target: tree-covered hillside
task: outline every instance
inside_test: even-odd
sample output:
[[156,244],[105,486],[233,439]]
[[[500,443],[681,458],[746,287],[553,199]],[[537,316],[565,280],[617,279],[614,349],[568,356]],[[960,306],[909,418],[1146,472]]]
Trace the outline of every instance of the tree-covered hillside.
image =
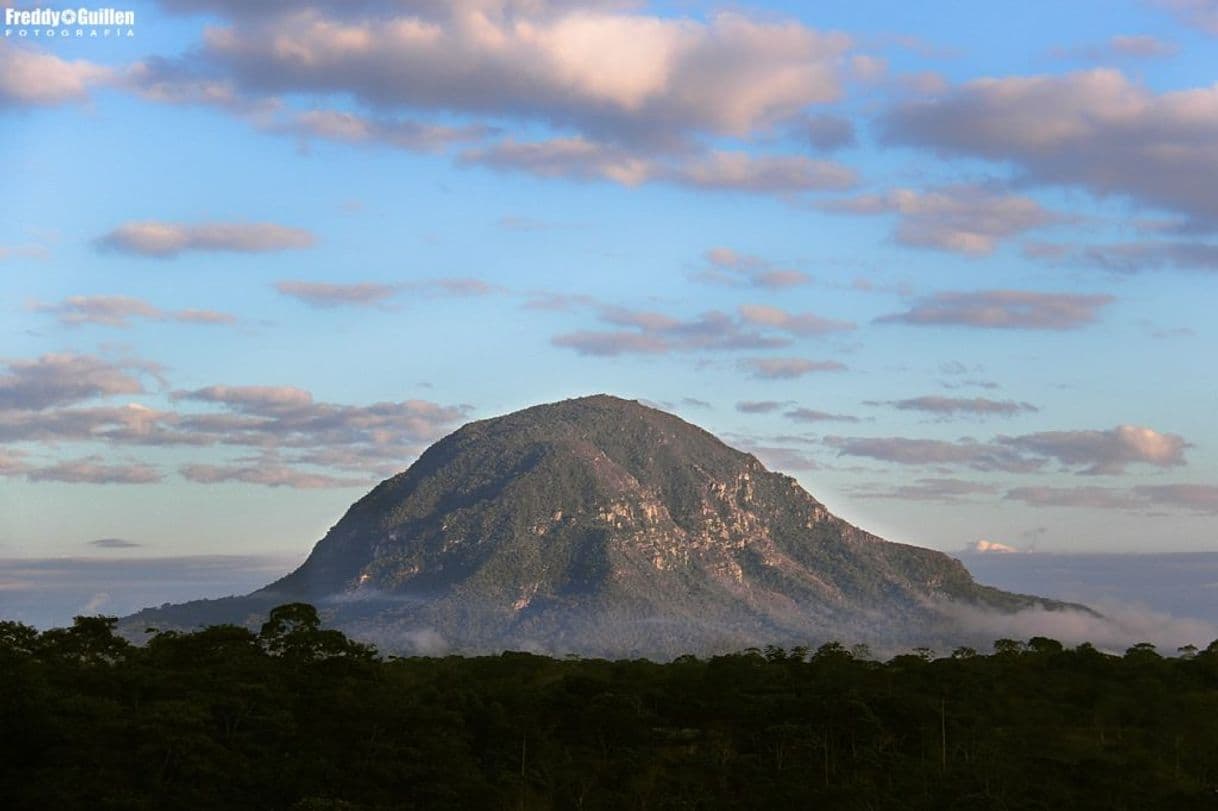
[[963,808],[1030,809],[1202,809],[1218,804],[1218,643],[1165,659],[1146,644],[1114,657],[1086,645],[1070,650],[1049,639],[999,640],[993,653],[915,651],[883,663],[834,643],[813,650],[768,648],[706,659],[683,657],[671,662],[554,659],[522,653],[474,658],[380,658],[374,650],[321,627],[311,606],[296,604],[277,608],[258,634],[233,625],[155,634],[139,648],[115,636],[113,618],[78,618],[74,627],[40,632],[18,623],[0,623],[0,793],[10,809],[457,809]]
[[678,417],[636,402],[600,395],[537,406],[465,426],[429,447],[409,469],[381,483],[351,507],[295,571],[249,596],[147,609],[123,622],[122,630],[140,633],[147,627],[186,630],[222,622],[256,627],[257,619],[279,602],[300,601],[320,606],[328,625],[398,654],[432,653],[416,641],[438,635],[454,650],[472,655],[521,648],[584,656],[671,658],[686,652],[720,653],[772,642],[784,644],[847,638],[885,647],[897,644],[978,644],[974,629],[959,621],[961,614],[1008,615],[1023,610],[1093,613],[1082,607],[979,585],[960,562],[938,551],[885,541],[837,517],[795,481]]

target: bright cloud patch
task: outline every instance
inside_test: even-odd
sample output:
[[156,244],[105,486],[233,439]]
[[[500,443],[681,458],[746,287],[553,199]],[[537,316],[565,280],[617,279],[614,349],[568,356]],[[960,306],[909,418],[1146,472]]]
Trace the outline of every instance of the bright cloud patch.
[[50,106],[86,100],[90,87],[108,80],[111,76],[111,69],[82,60],[67,61],[53,54],[18,46],[0,39],[0,109],[12,107]]
[[203,51],[208,61],[222,66],[241,86],[258,91],[349,94],[373,106],[536,118],[612,140],[678,138],[696,130],[740,137],[792,116],[809,105],[832,100],[839,95],[838,60],[852,45],[845,35],[819,32],[795,22],[753,20],[735,12],[716,13],[706,20],[662,17],[587,4],[461,2],[367,7],[364,14],[349,16],[327,5],[302,3],[249,15],[227,3],[199,4],[223,13],[244,16],[239,25],[209,29]]

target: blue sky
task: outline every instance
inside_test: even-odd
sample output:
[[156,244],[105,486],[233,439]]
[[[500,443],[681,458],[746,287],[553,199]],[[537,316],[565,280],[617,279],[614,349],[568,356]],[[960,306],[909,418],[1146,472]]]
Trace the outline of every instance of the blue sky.
[[666,407],[794,476],[839,515],[887,537],[954,552],[982,540],[1050,553],[1212,551],[1218,496],[1215,294],[1218,290],[1218,61],[1218,3],[1201,0],[1051,3],[619,3],[608,0],[363,0],[355,3],[164,0],[134,3],[134,35],[45,37],[45,27],[9,24],[0,33],[0,201],[0,558],[302,555],[361,493],[463,422],[569,396],[606,391]]

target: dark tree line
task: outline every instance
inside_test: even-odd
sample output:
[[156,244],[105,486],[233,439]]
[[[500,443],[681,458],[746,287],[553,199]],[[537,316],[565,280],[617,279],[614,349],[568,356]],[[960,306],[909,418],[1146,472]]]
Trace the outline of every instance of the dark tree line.
[[161,632],[137,647],[116,636],[114,618],[78,617],[72,627],[39,632],[20,623],[0,622],[0,807],[11,809],[708,809],[712,808],[953,809],[1218,809],[1218,643],[1166,659],[1146,644],[1116,656],[1043,638],[998,641],[991,656],[963,648],[939,659],[925,649],[881,662],[832,642],[815,650],[770,648],[705,659],[685,657],[669,662],[556,659],[517,652],[498,656],[390,659],[321,625],[312,606],[296,604],[276,608],[258,634],[237,626],[217,626],[193,633]]

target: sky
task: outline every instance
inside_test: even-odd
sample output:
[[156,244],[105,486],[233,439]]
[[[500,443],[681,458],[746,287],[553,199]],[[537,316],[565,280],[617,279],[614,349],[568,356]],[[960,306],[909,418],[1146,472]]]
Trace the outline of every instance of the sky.
[[[0,557],[8,561],[264,556],[299,560],[357,498],[460,424],[567,397],[606,392],[668,409],[794,477],[837,514],[887,538],[953,552],[977,545],[1054,554],[1206,552],[1218,548],[1218,335],[1213,316],[1218,284],[1218,2],[1195,0],[1036,2],[615,2],[611,0],[266,0],[151,0],[118,6],[134,23],[91,26],[20,22],[30,4],[2,1],[0,48]],[[9,574],[0,592],[35,582]]]

